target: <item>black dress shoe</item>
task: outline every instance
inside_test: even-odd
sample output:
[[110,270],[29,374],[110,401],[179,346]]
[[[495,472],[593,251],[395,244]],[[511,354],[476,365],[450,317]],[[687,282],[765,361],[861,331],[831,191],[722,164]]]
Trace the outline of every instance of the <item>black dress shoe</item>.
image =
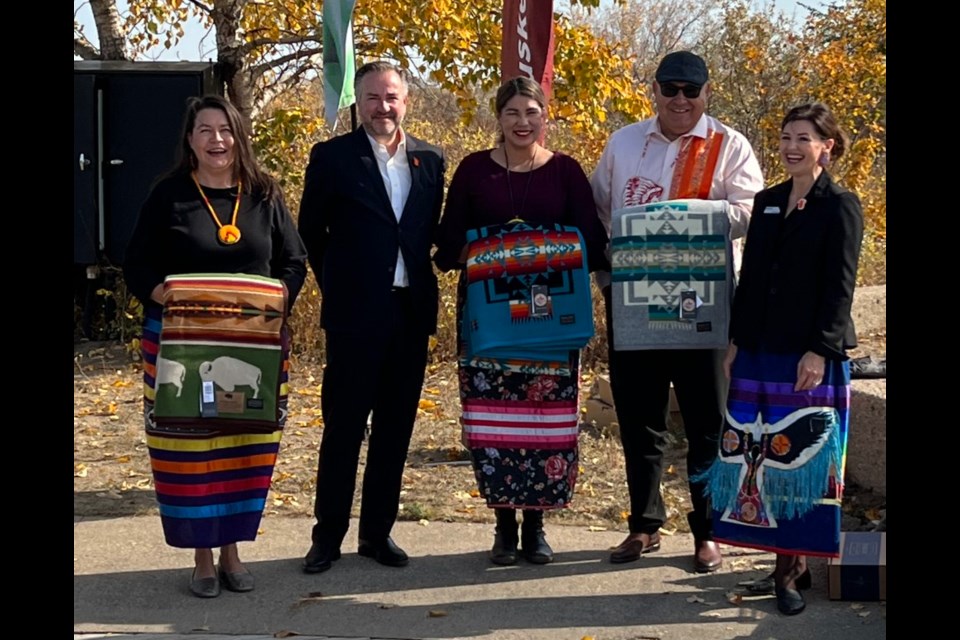
[[385,540],[378,542],[374,542],[359,540],[358,553],[359,555],[372,558],[381,564],[394,567],[402,567],[407,565],[409,561],[407,554],[388,536]]
[[659,550],[661,545],[661,538],[659,532],[655,532],[651,534],[645,533],[630,533],[625,540],[613,550],[610,556],[610,563],[624,563],[638,560],[642,554],[648,553]]
[[340,549],[327,544],[319,543],[314,542],[304,559],[303,564],[303,572],[310,574],[320,573],[331,569],[333,561],[340,559],[341,555]]
[[797,590],[792,589],[775,587],[775,592],[778,610],[785,615],[795,615],[801,613],[805,608],[805,602],[801,593]]
[[[775,589],[774,574],[771,574],[766,577],[751,581],[746,581],[739,584],[752,594],[763,595],[773,594]],[[805,590],[810,589],[812,585],[812,578],[808,569],[795,579],[795,584],[798,590]]]

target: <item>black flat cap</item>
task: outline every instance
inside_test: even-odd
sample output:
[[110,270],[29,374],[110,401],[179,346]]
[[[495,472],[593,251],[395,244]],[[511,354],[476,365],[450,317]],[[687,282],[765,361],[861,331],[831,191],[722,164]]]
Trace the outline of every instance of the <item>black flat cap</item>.
[[708,71],[705,61],[700,57],[688,51],[678,51],[666,55],[661,61],[656,71],[655,78],[658,83],[671,82],[682,82],[698,86],[702,86],[708,82]]

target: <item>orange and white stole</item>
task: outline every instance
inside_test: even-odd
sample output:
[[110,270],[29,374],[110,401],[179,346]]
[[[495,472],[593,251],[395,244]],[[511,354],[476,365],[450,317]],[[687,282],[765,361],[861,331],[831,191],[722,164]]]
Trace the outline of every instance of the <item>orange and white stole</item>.
[[675,162],[669,195],[669,200],[682,199],[708,199],[715,171],[724,139],[724,134],[711,129],[705,138],[689,136],[681,147]]

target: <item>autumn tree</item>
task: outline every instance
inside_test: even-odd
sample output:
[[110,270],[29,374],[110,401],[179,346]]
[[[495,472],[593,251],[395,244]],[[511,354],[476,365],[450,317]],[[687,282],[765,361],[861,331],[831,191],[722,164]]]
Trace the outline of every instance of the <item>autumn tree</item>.
[[[322,70],[322,0],[130,0],[128,12],[119,20],[96,22],[101,43],[125,41],[134,59],[153,46],[174,46],[184,34],[184,24],[191,20],[212,31],[217,45],[217,58],[230,98],[244,114],[252,117],[269,98],[287,88],[316,77]],[[477,0],[467,3],[456,0],[379,0],[375,2],[357,2],[354,15],[355,49],[359,60],[388,57],[419,73],[422,79],[454,94],[467,119],[475,112],[477,94],[498,84],[502,0]],[[612,95],[630,112],[638,108],[630,104],[629,66],[612,45],[598,41],[581,27],[568,26],[557,35],[558,102],[568,98],[585,101],[574,110],[576,119],[589,129],[588,119],[602,118],[603,106]],[[85,57],[104,56],[107,51],[96,52],[75,28],[75,54]],[[114,0],[91,0],[91,9],[117,11]],[[576,83],[562,83],[564,69],[577,74]],[[597,6],[600,0],[576,0],[577,5]]]

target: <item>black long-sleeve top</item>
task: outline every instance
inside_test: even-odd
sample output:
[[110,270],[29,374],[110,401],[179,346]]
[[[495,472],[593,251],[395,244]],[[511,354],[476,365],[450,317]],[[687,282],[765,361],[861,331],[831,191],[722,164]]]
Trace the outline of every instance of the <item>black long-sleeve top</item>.
[[[269,203],[257,194],[242,194],[236,225],[241,230],[241,239],[234,245],[224,245],[217,239],[218,228],[189,174],[178,174],[157,183],[145,201],[126,252],[123,270],[125,281],[130,291],[146,305],[154,288],[169,275],[188,273],[239,273],[280,279],[287,286],[288,310],[292,307],[306,278],[306,251],[287,208],[279,196]],[[236,196],[236,189],[202,188],[223,224],[230,224]]]

